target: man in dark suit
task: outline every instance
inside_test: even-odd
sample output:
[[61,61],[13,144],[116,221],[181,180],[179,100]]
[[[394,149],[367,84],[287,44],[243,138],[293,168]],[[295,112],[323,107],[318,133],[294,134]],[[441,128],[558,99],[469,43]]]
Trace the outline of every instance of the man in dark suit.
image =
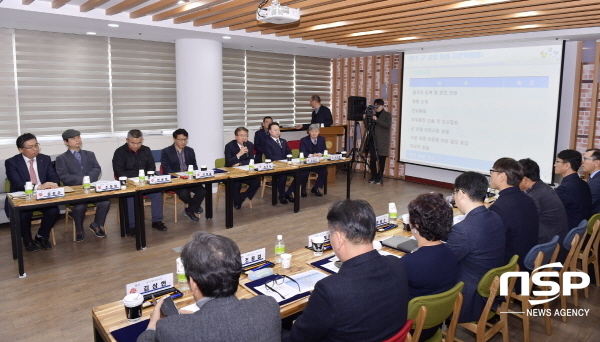
[[[265,157],[273,161],[281,160],[285,160],[288,154],[292,154],[286,140],[280,138],[280,128],[278,123],[274,122],[269,125],[270,138],[265,141],[264,148]],[[293,181],[287,191],[285,190],[285,186],[287,179],[287,175],[278,175],[280,176],[275,176],[277,180],[277,189],[280,203],[285,204],[289,201],[293,203],[295,199],[291,195],[294,190],[295,183]]]
[[588,149],[583,156],[582,168],[585,172],[589,173],[588,184],[590,188],[591,193],[592,197],[592,215],[600,212],[600,178],[598,172],[600,169],[600,149]]
[[[300,152],[304,154],[305,157],[322,157],[323,153],[326,148],[325,137],[319,136],[320,128],[319,124],[310,124],[308,131],[309,135],[300,139]],[[327,176],[327,167],[310,170],[318,175],[317,181],[311,191],[314,194],[318,197],[323,197],[319,189],[324,187]],[[307,197],[306,190],[309,174],[309,172],[301,172],[300,176],[301,178],[301,197]]]
[[195,232],[190,241],[182,249],[181,258],[192,295],[196,301],[197,311],[192,314],[185,314],[170,316],[161,319],[160,308],[164,299],[159,300],[151,315],[147,330],[138,337],[137,342],[169,342],[234,341],[279,342],[281,338],[280,308],[274,298],[267,296],[256,296],[249,299],[238,300],[235,295],[242,270],[240,252],[237,245],[229,238],[204,232]]
[[491,205],[489,209],[497,213],[501,218],[505,227],[506,241],[506,245],[504,261],[506,265],[515,254],[519,256],[518,263],[521,270],[527,270],[524,266],[524,258],[531,248],[537,244],[539,233],[539,219],[536,205],[532,199],[520,190],[519,185],[523,177],[523,168],[517,161],[511,158],[500,158],[494,164],[490,172],[490,187],[500,190],[498,199]]
[[295,127],[298,129],[302,129],[307,130],[311,124],[319,124],[319,125],[323,124],[324,127],[329,127],[333,124],[333,120],[331,112],[329,108],[325,106],[321,105],[321,101],[320,96],[316,95],[311,95],[310,106],[314,109],[312,113],[311,120],[310,124],[303,124],[305,125],[300,124]]
[[[90,182],[94,182],[98,181],[101,173],[101,168],[93,152],[81,149],[82,141],[79,130],[69,129],[62,133],[63,140],[68,149],[66,152],[56,158],[56,171],[60,181],[66,186],[82,185],[84,176],[89,176]],[[90,224],[89,229],[94,233],[96,237],[102,238],[106,236],[104,229],[105,220],[110,207],[110,200],[101,200],[99,201],[89,201],[96,206],[95,220]],[[76,231],[76,241],[80,242],[84,240],[84,235],[83,224],[87,207],[87,203],[73,205],[71,215],[75,223]]]
[[403,326],[407,318],[408,286],[403,260],[393,256],[381,256],[373,247],[372,243],[375,236],[375,215],[371,206],[365,200],[345,200],[336,203],[332,206],[327,216],[332,248],[339,260],[343,262],[338,273],[327,277],[317,282],[303,313],[293,324],[288,341],[299,342],[324,341],[344,341],[377,342],[386,340],[398,332]]
[[[59,179],[51,163],[51,157],[40,153],[40,146],[37,142],[37,138],[32,133],[25,133],[17,138],[16,144],[20,153],[10,158],[5,161],[6,176],[10,184],[10,188],[9,192],[24,191],[26,182],[31,182],[34,186],[34,190],[53,189],[58,188]],[[48,239],[50,232],[58,218],[59,214],[59,210],[57,206],[35,209],[42,212],[43,216],[41,221],[41,225],[34,239],[32,238],[31,231],[31,221],[34,210],[22,210],[20,214],[21,236],[22,236],[25,249],[30,252],[35,252],[39,250],[36,244],[45,250],[50,250],[52,246]],[[5,201],[5,209],[6,215],[10,218],[12,213],[12,209],[8,203],[8,196]]]
[[[248,141],[248,130],[244,127],[238,127],[235,131],[235,139],[226,144],[224,153],[225,155],[225,166],[232,167],[243,165],[248,165],[250,161],[254,159],[254,147],[252,142]],[[235,181],[232,183],[234,199],[234,208],[239,209],[246,198],[251,200],[260,186],[259,180],[252,178],[241,181]],[[248,188],[244,193],[240,192],[242,184],[247,184]]]
[[[130,178],[139,176],[139,170],[143,170],[147,174],[148,171],[156,171],[155,162],[149,147],[143,145],[143,133],[139,130],[130,130],[127,135],[126,143],[115,150],[112,161],[114,175],[117,178],[124,176]],[[144,195],[151,200],[151,206],[152,228],[162,231],[166,231],[167,229],[163,222],[163,205],[162,192],[157,192]],[[129,228],[129,235],[135,235],[135,230],[134,202],[132,197],[127,198]]]
[[[186,172],[191,164],[194,170],[198,170],[195,153],[192,148],[187,146],[188,140],[188,132],[184,129],[179,128],[173,132],[173,145],[164,148],[161,153],[161,161],[162,173],[167,174],[181,172]],[[201,214],[203,211],[201,204],[205,197],[206,193],[205,187],[201,185],[183,189],[174,190],[177,195],[184,203],[188,205],[182,212],[183,216],[188,217],[191,221],[198,222],[199,220],[196,214]],[[192,192],[194,195],[192,198]]]
[[524,176],[519,186],[522,191],[533,199],[538,211],[539,221],[539,227],[538,244],[550,242],[555,235],[559,235],[561,241],[567,233],[569,229],[575,227],[569,227],[566,211],[560,199],[552,187],[540,180],[540,173],[538,164],[534,161],[530,159],[523,159],[519,161],[523,168]]
[[583,220],[588,220],[592,214],[592,196],[589,185],[578,176],[578,171],[582,161],[582,156],[578,151],[567,149],[558,153],[554,166],[555,173],[563,177],[560,185],[555,189],[563,204],[566,210],[570,229],[576,227]]
[[506,238],[503,222],[497,213],[487,209],[484,205],[488,184],[486,177],[476,172],[465,172],[456,178],[454,186],[453,196],[457,207],[466,217],[460,222],[453,226],[445,244],[453,251],[457,259],[459,271],[457,280],[465,283],[462,293],[464,297],[459,322],[478,321],[487,300],[477,293],[477,286],[483,275],[491,269],[504,265],[505,244]]
[[255,132],[254,139],[254,148],[256,152],[255,157],[255,163],[261,163],[264,152],[264,148],[263,146],[266,141],[270,137],[269,132],[269,126],[273,121],[270,116],[264,116],[261,128]]

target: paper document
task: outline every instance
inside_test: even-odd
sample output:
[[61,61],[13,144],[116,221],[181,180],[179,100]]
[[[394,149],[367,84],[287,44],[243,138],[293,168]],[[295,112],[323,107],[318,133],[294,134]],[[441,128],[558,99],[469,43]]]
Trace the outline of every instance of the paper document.
[[269,281],[264,285],[259,286],[254,289],[265,295],[273,297],[277,302],[281,302],[292,297],[302,293],[308,292],[313,290],[316,283],[327,276],[325,273],[314,270],[304,272],[289,276],[297,281],[295,282],[285,278],[274,281]]
[[237,169],[243,170],[245,171],[249,171],[249,166],[247,165],[244,165],[235,167]]
[[17,192],[9,193],[9,195],[13,198],[25,197],[26,195],[24,191],[19,191]]
[[193,303],[180,309],[181,310],[187,310],[185,311],[195,312],[199,310],[198,306],[195,304],[197,303]]

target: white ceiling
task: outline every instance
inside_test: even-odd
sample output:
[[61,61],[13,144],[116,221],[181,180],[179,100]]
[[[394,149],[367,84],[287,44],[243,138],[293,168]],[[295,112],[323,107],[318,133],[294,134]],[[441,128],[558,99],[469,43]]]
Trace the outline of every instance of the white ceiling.
[[[105,16],[105,9],[121,1],[111,0],[99,8],[85,13],[79,12],[79,6],[87,0],[75,0],[59,9],[51,9],[51,0],[38,0],[29,5],[22,5],[20,0],[0,0],[0,27],[66,33],[84,34],[89,31],[95,32],[100,36],[170,42],[183,38],[213,39],[221,41],[224,47],[231,48],[319,57],[334,58],[395,53],[400,51],[411,52],[430,52],[446,50],[492,47],[507,45],[528,45],[532,42],[551,39],[588,40],[600,40],[600,28],[591,28],[523,33],[428,42],[403,44],[362,49],[285,37],[278,37],[272,34],[248,33],[244,31],[231,31],[227,28],[213,29],[209,26],[194,27],[192,23],[175,25],[171,20],[153,22],[150,16],[131,20],[128,13],[122,13],[112,16]],[[119,23],[119,28],[108,27],[108,23]],[[230,40],[222,39],[225,35],[232,36]]]

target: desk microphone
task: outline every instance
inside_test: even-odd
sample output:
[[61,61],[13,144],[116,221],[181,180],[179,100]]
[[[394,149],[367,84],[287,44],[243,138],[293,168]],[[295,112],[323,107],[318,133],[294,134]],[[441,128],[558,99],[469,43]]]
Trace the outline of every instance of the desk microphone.
[[[249,154],[247,150],[246,155],[249,159]],[[246,142],[245,143],[244,141],[243,146],[246,147]]]

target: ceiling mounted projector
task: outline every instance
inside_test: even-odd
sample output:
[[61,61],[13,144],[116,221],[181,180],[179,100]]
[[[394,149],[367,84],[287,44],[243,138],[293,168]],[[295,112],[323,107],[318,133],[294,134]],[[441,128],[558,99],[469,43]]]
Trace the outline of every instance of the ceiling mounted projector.
[[267,2],[269,0],[264,0],[259,6],[256,13],[257,20],[268,23],[277,24],[284,24],[296,22],[300,19],[300,13],[299,9],[296,9],[285,6],[281,6],[278,0],[273,0],[270,6],[262,8]]

